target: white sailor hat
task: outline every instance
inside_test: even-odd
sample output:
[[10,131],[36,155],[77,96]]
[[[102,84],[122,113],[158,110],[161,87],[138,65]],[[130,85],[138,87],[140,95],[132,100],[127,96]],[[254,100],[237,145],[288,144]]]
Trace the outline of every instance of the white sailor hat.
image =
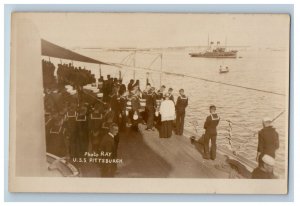
[[262,161],[267,164],[271,166],[274,166],[275,164],[275,159],[272,157],[268,155],[265,155],[262,157]]
[[271,118],[267,117],[266,116],[263,120],[263,124],[266,128],[267,127],[272,125],[272,121]]
[[263,122],[267,122],[271,123],[272,121],[270,117],[265,117],[264,119],[263,117]]

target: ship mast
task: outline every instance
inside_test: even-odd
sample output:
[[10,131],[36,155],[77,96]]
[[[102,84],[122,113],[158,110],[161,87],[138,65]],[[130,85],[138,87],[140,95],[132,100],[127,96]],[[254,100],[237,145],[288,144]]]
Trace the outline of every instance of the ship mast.
[[210,49],[210,45],[209,34],[208,35],[208,40],[207,45],[208,43],[207,47],[208,45],[208,49]]
[[207,40],[208,48],[210,44],[209,41],[209,33],[208,35],[208,42]]

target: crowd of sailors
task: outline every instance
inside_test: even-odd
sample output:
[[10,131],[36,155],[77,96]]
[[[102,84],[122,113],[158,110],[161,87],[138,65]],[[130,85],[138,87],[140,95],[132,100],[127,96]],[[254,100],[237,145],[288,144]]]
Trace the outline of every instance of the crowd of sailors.
[[[185,94],[184,89],[180,89],[177,99],[175,100],[172,87],[167,89],[163,84],[159,89],[154,87],[147,81],[144,91],[141,90],[140,80],[131,80],[126,86],[121,78],[114,78],[109,75],[105,78],[101,75],[96,84],[95,77],[90,70],[83,68],[77,68],[70,64],[58,64],[56,72],[53,62],[42,60],[45,97],[47,151],[51,152],[51,145],[57,145],[52,149],[60,156],[66,156],[72,160],[77,161],[87,153],[107,153],[110,164],[105,163],[100,165],[101,177],[113,177],[117,171],[117,167],[113,160],[118,158],[117,154],[119,141],[119,133],[126,130],[130,129],[134,132],[139,132],[138,124],[144,124],[147,132],[158,130],[160,138],[170,138],[174,131],[176,135],[183,136],[185,115],[188,104],[188,98]],[[275,162],[275,152],[279,147],[279,143],[278,134],[272,126],[272,120],[268,118],[263,120],[263,128],[259,133],[257,160],[259,166],[253,172],[252,177],[256,179],[263,178],[274,178],[273,169]],[[217,140],[217,129],[220,119],[216,111],[216,106],[212,105],[209,108],[209,113],[204,124],[205,133],[203,139],[204,159],[216,160]],[[97,94],[85,88],[89,85],[97,90]],[[63,139],[63,144],[59,146],[57,140],[53,136]],[[72,92],[68,91],[66,87],[71,87]]]

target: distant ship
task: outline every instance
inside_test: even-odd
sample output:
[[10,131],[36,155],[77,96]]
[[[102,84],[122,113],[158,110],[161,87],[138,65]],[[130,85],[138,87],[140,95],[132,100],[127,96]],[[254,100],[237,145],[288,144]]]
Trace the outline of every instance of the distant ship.
[[232,50],[226,51],[226,47],[224,47],[220,46],[220,42],[218,40],[217,45],[214,49],[213,46],[214,42],[210,42],[209,48],[204,52],[190,53],[188,54],[192,57],[196,57],[211,58],[237,58],[237,50]]

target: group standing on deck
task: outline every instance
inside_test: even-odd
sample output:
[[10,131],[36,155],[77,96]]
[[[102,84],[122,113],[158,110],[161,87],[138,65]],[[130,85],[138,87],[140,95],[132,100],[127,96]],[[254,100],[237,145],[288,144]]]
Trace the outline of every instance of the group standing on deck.
[[[184,89],[180,89],[178,99],[174,99],[172,87],[168,89],[163,85],[157,90],[147,81],[144,92],[140,88],[140,84],[139,80],[131,80],[127,86],[123,83],[122,79],[114,78],[109,75],[105,78],[101,75],[96,86],[96,78],[90,71],[84,68],[77,68],[70,64],[59,64],[55,75],[55,66],[49,61],[43,61],[43,74],[45,94],[45,110],[47,115],[51,117],[50,127],[46,125],[47,145],[52,153],[50,145],[57,144],[56,140],[53,136],[62,137],[64,143],[57,152],[59,156],[67,156],[71,158],[82,158],[86,152],[106,152],[112,154],[107,158],[111,164],[102,163],[100,167],[101,177],[113,177],[117,170],[117,165],[111,162],[118,157],[117,153],[119,140],[119,131],[123,131],[130,128],[137,133],[139,129],[138,124],[141,123],[146,125],[146,131],[150,131],[159,130],[159,138],[170,138],[175,130],[175,135],[183,136],[185,115],[188,104],[188,98],[185,94]],[[258,156],[259,167],[253,171],[252,178],[273,178],[271,169],[274,165],[275,159],[275,152],[279,145],[277,132],[271,125],[271,121],[264,120],[264,127],[259,133]],[[207,159],[215,160],[217,147],[217,128],[220,118],[216,112],[216,106],[212,105],[209,107],[210,113],[207,117],[204,125],[205,132],[204,139],[204,158]],[[101,96],[98,96],[84,88],[87,85],[91,85],[97,89]],[[65,88],[70,85],[75,92],[68,92]]]

